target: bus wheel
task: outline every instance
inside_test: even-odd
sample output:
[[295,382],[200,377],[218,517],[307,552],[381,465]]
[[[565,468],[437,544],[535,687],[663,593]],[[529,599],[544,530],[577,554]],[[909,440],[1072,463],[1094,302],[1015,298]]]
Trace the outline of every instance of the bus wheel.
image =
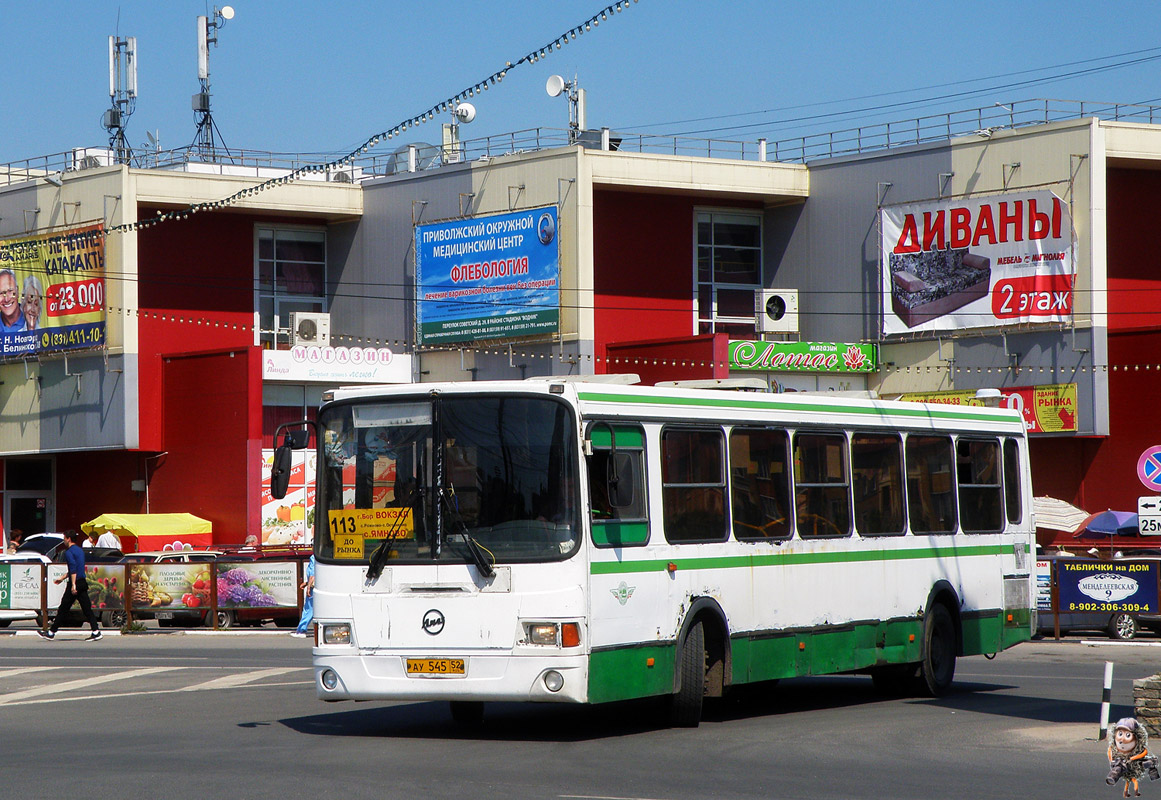
[[461,725],[477,726],[483,723],[484,715],[484,701],[451,701],[449,705],[453,721]]
[[670,710],[671,725],[681,727],[697,727],[700,721],[705,690],[705,673],[706,655],[702,622],[695,622],[689,630],[679,655],[679,667],[680,686],[677,692],[671,697]]
[[954,676],[956,656],[956,642],[955,627],[950,613],[944,605],[937,603],[931,607],[924,621],[924,646],[923,659],[920,664],[921,688],[932,697],[942,696],[950,687]]

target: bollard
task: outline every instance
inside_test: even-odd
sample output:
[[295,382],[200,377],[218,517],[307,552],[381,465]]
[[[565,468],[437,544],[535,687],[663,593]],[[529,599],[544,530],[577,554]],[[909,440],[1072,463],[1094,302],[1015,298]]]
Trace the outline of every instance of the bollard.
[[1106,738],[1109,721],[1110,711],[1111,691],[1113,671],[1113,662],[1105,662],[1104,683],[1102,697],[1100,728],[1098,735],[1098,741],[1102,741]]

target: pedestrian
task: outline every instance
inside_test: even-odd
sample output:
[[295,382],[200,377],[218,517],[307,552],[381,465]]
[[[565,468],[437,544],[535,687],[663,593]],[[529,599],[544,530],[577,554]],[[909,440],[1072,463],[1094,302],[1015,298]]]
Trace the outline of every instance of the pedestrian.
[[14,528],[10,532],[8,539],[7,553],[11,554],[15,554],[23,541],[24,535],[22,530],[18,528]]
[[42,637],[50,640],[55,638],[56,632],[64,617],[70,610],[74,601],[79,602],[82,611],[91,627],[91,633],[87,640],[94,641],[102,638],[98,620],[92,609],[85,572],[85,555],[80,543],[85,539],[85,535],[74,530],[70,530],[65,533],[65,538],[70,543],[64,553],[68,571],[67,575],[55,579],[55,583],[68,582],[55,618],[48,630],[38,629],[38,634]]
[[306,638],[308,629],[313,621],[313,596],[315,580],[315,557],[312,555],[306,565],[303,582],[299,585],[304,591],[303,610],[296,631],[290,635],[298,638]]

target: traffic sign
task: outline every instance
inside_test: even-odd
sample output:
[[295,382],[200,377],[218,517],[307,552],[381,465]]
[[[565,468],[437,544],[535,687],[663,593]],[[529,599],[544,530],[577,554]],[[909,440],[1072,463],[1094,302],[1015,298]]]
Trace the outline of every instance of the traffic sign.
[[1143,496],[1138,498],[1138,518],[1139,530],[1142,535],[1161,535],[1161,496]]
[[1137,465],[1138,477],[1146,488],[1161,493],[1161,445],[1156,445],[1148,448],[1141,454]]

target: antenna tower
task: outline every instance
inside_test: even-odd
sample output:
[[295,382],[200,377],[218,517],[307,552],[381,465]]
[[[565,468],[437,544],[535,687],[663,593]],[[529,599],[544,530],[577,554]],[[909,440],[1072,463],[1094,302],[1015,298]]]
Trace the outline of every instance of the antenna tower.
[[113,154],[116,163],[127,164],[132,157],[132,150],[125,136],[125,125],[135,109],[137,93],[137,58],[135,37],[122,38],[109,36],[109,92],[112,106],[102,116],[102,124],[109,133],[109,147]]
[[198,74],[200,85],[200,91],[192,96],[191,103],[197,122],[197,128],[192,146],[205,158],[210,161],[217,161],[216,151],[219,144],[229,155],[229,151],[221,139],[221,134],[213,120],[210,106],[209,45],[217,46],[217,32],[226,22],[234,17],[234,9],[227,5],[220,8],[215,7],[213,17],[201,16],[197,17],[198,59]]

